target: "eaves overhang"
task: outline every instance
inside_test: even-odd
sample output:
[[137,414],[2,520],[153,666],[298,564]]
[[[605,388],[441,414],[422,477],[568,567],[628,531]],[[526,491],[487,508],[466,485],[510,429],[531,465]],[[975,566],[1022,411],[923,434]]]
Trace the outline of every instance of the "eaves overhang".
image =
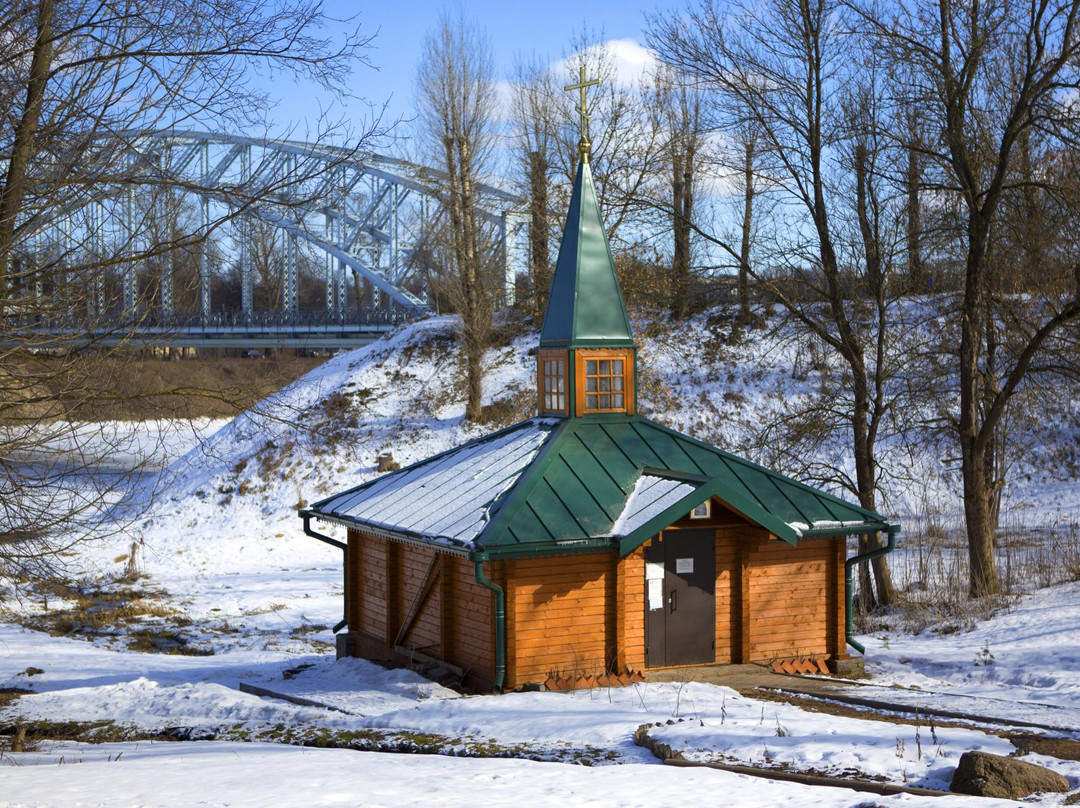
[[329,524],[335,524],[353,530],[360,531],[383,538],[429,549],[434,549],[462,556],[469,556],[473,550],[472,546],[464,545],[448,537],[432,536],[332,515],[306,509],[302,509],[297,512],[301,518],[311,518]]

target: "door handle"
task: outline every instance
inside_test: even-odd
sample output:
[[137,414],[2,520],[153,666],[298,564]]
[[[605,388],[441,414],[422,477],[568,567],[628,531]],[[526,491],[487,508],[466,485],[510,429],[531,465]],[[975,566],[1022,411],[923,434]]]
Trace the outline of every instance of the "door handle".
[[669,602],[670,612],[673,613],[677,610],[677,605],[676,592],[672,591],[669,595]]

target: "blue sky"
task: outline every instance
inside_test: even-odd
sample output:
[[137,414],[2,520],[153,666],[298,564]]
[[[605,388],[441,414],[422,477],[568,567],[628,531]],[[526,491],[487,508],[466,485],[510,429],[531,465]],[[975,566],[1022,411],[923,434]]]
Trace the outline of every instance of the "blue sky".
[[[460,3],[467,15],[482,22],[492,45],[499,79],[511,76],[517,56],[534,54],[555,61],[565,56],[572,36],[585,26],[609,39],[626,39],[642,42],[643,8],[653,9],[652,5],[640,7],[609,0],[540,0],[523,4],[510,0],[469,0]],[[353,77],[355,93],[374,105],[389,101],[389,118],[410,117],[413,109],[413,80],[424,37],[434,26],[443,7],[457,10],[457,3],[438,0],[385,0],[378,4],[367,4],[359,12],[362,31],[377,33],[368,54],[376,70],[358,64]],[[279,80],[271,91],[281,99],[272,115],[280,127],[292,127],[297,137],[303,134],[305,123],[316,120],[320,109],[333,104],[340,110],[340,101],[309,86]],[[343,18],[357,13],[357,5],[343,0],[327,0],[328,12]],[[352,103],[344,109],[354,121],[368,112],[362,105]]]

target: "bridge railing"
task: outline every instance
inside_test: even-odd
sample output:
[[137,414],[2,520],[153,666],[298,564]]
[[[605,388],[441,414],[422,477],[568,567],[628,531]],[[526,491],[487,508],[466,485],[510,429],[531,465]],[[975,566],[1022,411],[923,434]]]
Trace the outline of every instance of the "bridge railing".
[[204,315],[199,313],[165,315],[159,311],[151,311],[139,316],[102,319],[88,317],[27,315],[5,318],[4,330],[45,334],[146,333],[164,334],[220,331],[262,333],[269,331],[306,331],[338,330],[345,331],[386,330],[426,315],[425,309],[410,310],[395,306],[391,309],[361,309],[342,312],[319,310],[293,312],[225,310]]

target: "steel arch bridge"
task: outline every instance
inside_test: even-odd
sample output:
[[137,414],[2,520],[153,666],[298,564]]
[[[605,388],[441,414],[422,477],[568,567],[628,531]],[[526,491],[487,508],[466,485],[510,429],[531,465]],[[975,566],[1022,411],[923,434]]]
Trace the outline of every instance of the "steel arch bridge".
[[[225,311],[214,305],[211,280],[218,268],[209,249],[199,251],[197,309],[179,312],[174,304],[173,278],[163,269],[156,312],[139,311],[136,261],[122,263],[121,308],[130,324],[104,323],[97,338],[104,342],[135,339],[163,345],[206,347],[331,347],[363,343],[405,320],[431,312],[425,277],[413,259],[425,239],[445,221],[441,172],[403,160],[326,144],[193,131],[121,132],[110,152],[115,167],[87,194],[37,230],[30,240],[42,251],[48,243],[104,241],[106,232],[124,232],[129,253],[138,253],[143,229],[152,225],[156,209],[139,205],[144,188],[166,189],[197,199],[198,231],[204,238],[227,222],[241,222],[231,244],[231,257],[240,268],[240,307]],[[476,187],[479,216],[495,242],[505,283],[504,298],[513,303],[514,279],[526,264],[520,238],[529,221],[519,197],[489,185]],[[280,295],[277,310],[256,310],[250,239],[244,235],[244,222],[257,222],[274,234],[279,251]],[[300,245],[323,260],[317,271],[325,285],[324,306],[318,311],[300,309]],[[349,305],[349,274],[368,283],[371,299]],[[106,307],[100,282],[90,293],[90,309]],[[70,221],[76,210],[84,223],[82,234],[73,237]]]

